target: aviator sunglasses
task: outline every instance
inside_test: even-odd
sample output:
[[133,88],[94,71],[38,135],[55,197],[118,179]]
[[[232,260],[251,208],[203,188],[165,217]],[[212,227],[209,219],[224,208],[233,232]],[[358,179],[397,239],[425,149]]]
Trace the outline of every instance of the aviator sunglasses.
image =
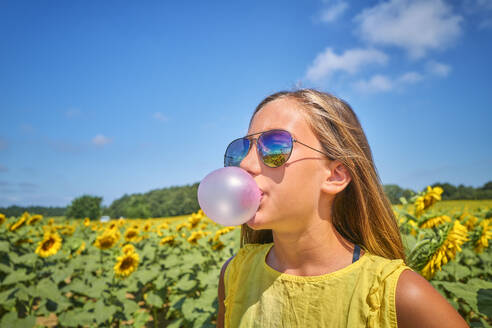
[[[239,166],[242,160],[246,157],[250,150],[254,141],[256,142],[257,150],[264,164],[269,167],[274,168],[280,167],[288,161],[292,152],[294,142],[301,144],[324,155],[333,160],[332,157],[325,153],[309,146],[292,137],[292,136],[288,131],[280,129],[274,129],[248,135],[244,137],[233,140],[226,149],[224,157],[224,166]],[[251,138],[252,136],[260,134],[259,138]]]

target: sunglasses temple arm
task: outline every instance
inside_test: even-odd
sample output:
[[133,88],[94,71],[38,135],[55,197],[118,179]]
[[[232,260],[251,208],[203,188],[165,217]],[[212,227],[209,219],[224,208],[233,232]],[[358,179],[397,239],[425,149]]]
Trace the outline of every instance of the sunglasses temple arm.
[[323,152],[312,147],[299,141],[295,139],[292,141],[294,141],[303,145],[313,150],[325,155],[326,156],[331,160],[335,160],[332,157],[324,152]]

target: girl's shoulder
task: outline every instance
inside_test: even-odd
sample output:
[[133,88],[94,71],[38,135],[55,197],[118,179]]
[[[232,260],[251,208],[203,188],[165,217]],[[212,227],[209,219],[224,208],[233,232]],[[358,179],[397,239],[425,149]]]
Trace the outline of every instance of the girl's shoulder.
[[246,244],[241,247],[237,252],[234,257],[233,261],[242,261],[250,259],[252,259],[267,250],[267,249],[273,245],[273,243],[269,243],[263,244],[255,243],[253,244]]

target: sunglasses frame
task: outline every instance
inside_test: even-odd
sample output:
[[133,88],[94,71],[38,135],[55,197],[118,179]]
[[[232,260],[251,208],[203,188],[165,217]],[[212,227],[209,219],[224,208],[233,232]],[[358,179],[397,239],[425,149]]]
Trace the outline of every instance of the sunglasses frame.
[[[331,160],[335,160],[332,157],[324,152],[314,148],[294,138],[290,132],[284,129],[272,129],[247,135],[243,137],[232,140],[228,145],[224,154],[224,167],[226,167],[226,157],[227,151],[232,143],[236,142],[238,140],[247,139],[250,141],[248,150],[243,158],[240,163],[244,160],[249,153],[252,147],[253,143],[256,145],[257,152],[258,152],[261,159],[264,165],[271,168],[277,168],[283,166],[289,160],[293,150],[294,146],[294,142],[305,146],[328,157]],[[279,131],[286,132],[290,137],[291,141],[291,145],[289,154],[287,158],[283,164],[279,166],[270,166],[266,164],[262,155],[261,154],[257,144],[258,139],[266,132],[271,132],[273,131]],[[251,138],[249,137],[260,134],[260,136],[256,138]]]

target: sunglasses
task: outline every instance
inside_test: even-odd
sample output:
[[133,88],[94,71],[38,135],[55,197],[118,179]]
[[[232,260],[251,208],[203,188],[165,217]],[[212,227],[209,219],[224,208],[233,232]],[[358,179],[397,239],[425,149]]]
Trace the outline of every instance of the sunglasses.
[[[269,167],[274,168],[280,167],[288,161],[292,152],[294,142],[301,144],[324,155],[333,160],[332,157],[325,153],[309,146],[292,137],[292,136],[288,131],[280,129],[273,129],[248,135],[244,137],[233,140],[226,149],[224,157],[224,166],[239,166],[242,160],[246,157],[250,150],[254,141],[256,142],[257,150],[264,164]],[[260,134],[259,138],[251,138],[249,137]]]

